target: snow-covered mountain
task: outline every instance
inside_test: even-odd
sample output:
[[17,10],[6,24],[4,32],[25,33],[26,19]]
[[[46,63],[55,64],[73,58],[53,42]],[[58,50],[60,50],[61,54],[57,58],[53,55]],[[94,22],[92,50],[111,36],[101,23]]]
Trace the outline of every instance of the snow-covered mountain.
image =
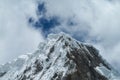
[[21,56],[16,59],[13,61],[0,66],[0,80],[120,80],[119,73],[112,68],[99,54],[99,51],[94,48],[94,47],[90,45],[84,44],[74,39],[68,35],[64,33],[61,33],[57,34],[50,34],[45,42],[40,43],[39,46],[38,50],[37,50],[33,53],[29,53]]

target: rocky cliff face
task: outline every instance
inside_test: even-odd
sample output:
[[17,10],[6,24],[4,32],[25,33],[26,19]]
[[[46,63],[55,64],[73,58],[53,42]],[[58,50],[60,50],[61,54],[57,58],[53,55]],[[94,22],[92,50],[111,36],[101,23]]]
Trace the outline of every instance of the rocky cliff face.
[[0,66],[0,80],[120,80],[119,74],[105,61],[102,58],[99,54],[98,50],[96,50],[93,46],[84,44],[72,38],[68,35],[64,33],[59,33],[61,34],[50,34],[45,42],[40,43],[39,48],[35,53],[30,53],[23,55],[19,57],[13,61]]

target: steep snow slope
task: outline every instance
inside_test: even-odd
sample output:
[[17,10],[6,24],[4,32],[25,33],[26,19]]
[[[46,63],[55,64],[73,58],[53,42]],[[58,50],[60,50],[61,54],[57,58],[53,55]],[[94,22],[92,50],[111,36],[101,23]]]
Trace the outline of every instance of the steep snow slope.
[[23,55],[19,57],[13,61],[0,66],[0,80],[120,80],[119,73],[118,73],[104,60],[102,58],[99,54],[98,50],[96,50],[93,46],[84,44],[72,38],[68,35],[64,33],[60,33],[58,34],[50,34],[45,42],[43,42],[39,44],[39,48],[36,52]]

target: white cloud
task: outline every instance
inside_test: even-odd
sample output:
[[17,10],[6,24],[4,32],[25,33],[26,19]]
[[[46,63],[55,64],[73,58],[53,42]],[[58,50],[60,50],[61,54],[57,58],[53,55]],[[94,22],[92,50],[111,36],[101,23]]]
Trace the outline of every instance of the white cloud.
[[[71,33],[73,34],[77,32],[78,34],[75,35],[82,34],[80,33],[83,29],[83,31],[89,31],[89,36],[86,37],[92,36],[96,36],[102,41],[94,45],[100,46],[99,49],[102,50],[101,53],[103,56],[107,56],[108,57],[104,57],[112,64],[116,63],[119,64],[120,64],[119,60],[120,60],[117,56],[120,55],[120,46],[118,45],[120,42],[120,22],[120,10],[119,12],[120,6],[120,1],[118,0],[83,0],[50,0],[46,0],[47,15],[49,16],[53,16],[55,15],[60,17],[63,22],[62,25],[59,26],[54,29],[51,30],[55,31],[53,30],[61,31],[61,27],[63,30],[67,30],[71,35]],[[66,20],[70,20],[70,18],[74,20],[77,24],[77,25],[71,27],[65,24]],[[118,65],[117,67],[119,70],[120,66],[120,65]]]
[[[120,35],[119,37],[120,31],[120,22],[119,24],[120,18],[120,10],[119,12],[120,6],[120,1],[118,0],[70,0],[42,0],[45,1],[45,2],[47,10],[47,16],[57,16],[61,18],[62,24],[58,26],[51,30],[61,31],[62,29],[67,31],[71,34],[81,35],[82,34],[81,31],[87,31],[89,32],[89,36],[86,37],[88,38],[89,40],[91,36],[96,36],[102,41],[96,44],[95,44],[91,42],[93,44],[99,49],[100,49],[100,53],[112,64],[119,64],[115,67],[117,67],[119,71],[120,67],[119,63],[120,64],[119,60],[120,60],[118,56],[120,55]],[[9,54],[9,55],[13,56],[16,55],[15,53],[18,53],[18,55],[22,52],[31,51],[31,49],[35,48],[35,46],[39,43],[37,42],[42,40],[39,40],[43,37],[33,30],[29,28],[28,27],[26,20],[26,18],[28,18],[30,16],[36,17],[35,12],[35,5],[34,0],[19,0],[21,1],[13,0],[1,0],[0,3],[0,54],[0,58],[2,61],[6,59],[7,58],[6,55]],[[78,25],[70,26],[66,25],[67,21],[67,20],[71,20],[75,22]],[[1,57],[5,57],[4,59],[2,58]],[[14,55],[10,55],[13,54],[11,53],[15,54]]]
[[36,16],[35,10],[36,8],[35,4],[36,5],[35,1],[31,0],[0,0],[0,63],[4,63],[8,61],[13,60],[13,58],[15,58],[21,54],[23,54],[29,52],[33,52],[36,48],[37,50],[37,47],[40,41],[43,41],[43,39],[40,33],[36,31],[31,28],[30,29],[30,25],[28,25],[27,20],[29,16],[37,17]]

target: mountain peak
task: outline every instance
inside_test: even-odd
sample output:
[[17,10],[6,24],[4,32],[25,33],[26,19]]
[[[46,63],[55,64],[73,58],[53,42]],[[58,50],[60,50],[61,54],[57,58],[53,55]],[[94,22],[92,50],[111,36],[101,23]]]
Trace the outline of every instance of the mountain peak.
[[57,39],[55,40],[59,39],[57,40],[66,39],[64,40],[68,39],[71,40],[73,38],[71,36],[63,32],[58,33],[60,34],[52,34],[54,33],[49,34],[47,38],[48,40],[53,39]]
[[118,78],[117,72],[112,68],[110,66],[99,54],[98,50],[97,50],[92,46],[83,44],[69,36],[69,35],[62,32],[58,34],[52,34],[48,35],[48,37],[46,41],[39,44],[39,48],[35,53],[29,54],[24,55],[20,57],[16,60],[8,64],[1,66],[0,67],[0,80],[119,80],[120,78]]
[[[78,46],[82,45],[82,43],[76,40],[69,35],[63,32],[58,33],[60,34],[49,34],[47,38],[47,43],[54,44],[62,44],[63,46],[76,47],[80,47]],[[62,47],[62,46],[61,45],[61,47]]]

